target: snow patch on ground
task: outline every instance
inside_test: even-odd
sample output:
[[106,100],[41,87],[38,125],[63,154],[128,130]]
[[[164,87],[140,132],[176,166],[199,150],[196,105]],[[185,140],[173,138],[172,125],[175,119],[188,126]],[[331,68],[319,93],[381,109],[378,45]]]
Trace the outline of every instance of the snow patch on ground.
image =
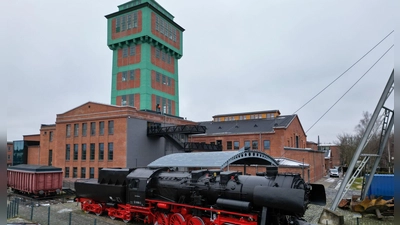
[[64,209],[62,209],[57,212],[58,213],[62,213],[74,211],[72,209],[66,208]]

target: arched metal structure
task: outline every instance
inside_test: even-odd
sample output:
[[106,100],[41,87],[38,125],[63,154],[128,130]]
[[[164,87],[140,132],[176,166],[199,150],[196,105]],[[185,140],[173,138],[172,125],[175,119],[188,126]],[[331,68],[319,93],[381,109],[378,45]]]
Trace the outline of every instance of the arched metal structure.
[[261,165],[278,166],[278,162],[270,156],[262,152],[256,151],[245,151],[242,149],[237,151],[208,152],[177,153],[166,155],[154,161],[147,166],[150,167],[186,167],[209,168],[217,168],[222,169],[232,164],[250,165],[253,164]]

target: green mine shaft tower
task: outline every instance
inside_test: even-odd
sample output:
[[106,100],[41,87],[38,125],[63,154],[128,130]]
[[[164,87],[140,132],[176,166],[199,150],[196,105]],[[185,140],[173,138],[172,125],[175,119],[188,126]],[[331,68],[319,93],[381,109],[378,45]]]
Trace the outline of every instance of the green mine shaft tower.
[[182,56],[182,37],[184,29],[173,21],[174,17],[154,0],[133,0],[118,6],[119,11],[105,16],[107,19],[107,45],[113,51],[112,64],[112,75],[111,104],[116,105],[129,105],[135,107],[140,110],[149,110],[158,111],[170,115],[179,116],[179,96],[178,61]]

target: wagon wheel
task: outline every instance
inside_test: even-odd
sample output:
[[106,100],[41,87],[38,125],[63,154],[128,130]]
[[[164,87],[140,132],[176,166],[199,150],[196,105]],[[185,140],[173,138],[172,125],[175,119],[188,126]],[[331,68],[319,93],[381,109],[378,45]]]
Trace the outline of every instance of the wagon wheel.
[[100,203],[98,204],[100,208],[98,208],[95,210],[95,214],[98,216],[99,216],[103,213],[102,206]]
[[168,216],[164,213],[157,213],[155,217],[155,220],[154,225],[168,225]]
[[185,220],[183,216],[179,213],[175,213],[170,217],[169,224],[170,225],[185,225]]
[[204,221],[200,218],[196,216],[195,216],[191,218],[190,218],[188,222],[186,223],[189,225],[205,225]]

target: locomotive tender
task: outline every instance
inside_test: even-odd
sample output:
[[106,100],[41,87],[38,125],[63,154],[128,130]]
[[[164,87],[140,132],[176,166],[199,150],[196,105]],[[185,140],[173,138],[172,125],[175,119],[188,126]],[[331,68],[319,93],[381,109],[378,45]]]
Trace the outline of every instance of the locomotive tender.
[[119,218],[126,222],[133,220],[160,225],[221,225],[225,224],[256,225],[297,224],[309,224],[302,219],[308,204],[325,205],[326,201],[324,185],[308,184],[297,174],[277,174],[277,171],[260,174],[256,176],[243,175],[239,172],[210,170],[198,170],[190,172],[171,171],[167,168],[139,168],[135,169],[101,169],[99,179],[79,180],[75,181],[76,201],[81,203],[81,209],[87,213],[92,212],[98,215],[105,213],[112,219]]

